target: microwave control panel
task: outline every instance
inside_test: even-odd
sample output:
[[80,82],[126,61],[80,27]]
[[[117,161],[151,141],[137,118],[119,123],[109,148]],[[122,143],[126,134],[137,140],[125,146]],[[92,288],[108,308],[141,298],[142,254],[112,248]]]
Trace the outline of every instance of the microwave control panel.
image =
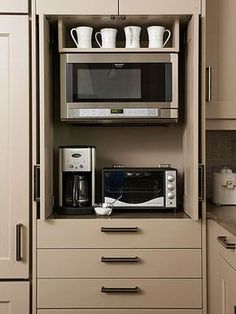
[[92,109],[84,109],[72,108],[68,108],[68,118],[113,118],[135,118],[139,117],[146,118],[157,118],[159,113],[157,108],[129,108],[125,109],[121,108],[107,109],[100,108]]

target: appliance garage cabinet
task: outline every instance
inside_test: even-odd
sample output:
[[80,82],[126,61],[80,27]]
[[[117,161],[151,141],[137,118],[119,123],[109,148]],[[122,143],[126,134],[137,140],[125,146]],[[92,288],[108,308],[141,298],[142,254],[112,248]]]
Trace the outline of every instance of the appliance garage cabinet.
[[30,130],[29,119],[29,24],[28,15],[17,14],[22,12],[27,13],[28,7],[25,1],[0,1],[0,79],[1,83],[0,88],[0,112],[1,116],[0,133],[0,143],[1,147],[0,168],[0,245],[0,312],[13,314],[24,313],[29,313],[29,254],[29,221],[30,187],[29,132]]
[[[201,99],[199,95],[200,83],[200,43],[202,39],[200,29],[201,6],[199,1],[178,1],[178,7],[174,1],[146,1],[144,9],[143,1],[137,1],[134,7],[130,0],[73,1],[37,0],[34,8],[36,16],[33,36],[35,53],[31,62],[39,65],[35,69],[38,85],[33,86],[35,93],[33,116],[35,123],[35,131],[33,135],[34,154],[33,161],[36,168],[34,190],[35,200],[33,204],[35,211],[33,237],[33,314],[135,313],[198,314],[206,313],[205,295],[204,234],[204,203],[199,203],[199,165],[203,160],[199,147],[202,131],[199,127]],[[141,40],[141,48],[132,48],[132,55],[149,53],[145,29],[150,25],[164,25],[171,29],[172,37],[167,47],[150,49],[153,54],[172,53],[179,58],[179,75],[183,77],[180,86],[180,115],[178,123],[165,127],[160,123],[152,127],[138,123],[133,127],[127,126],[124,120],[120,126],[98,124],[82,126],[75,121],[71,123],[60,120],[60,56],[79,54],[93,58],[119,53],[119,55],[131,55],[124,46],[123,28],[128,25],[138,25],[142,27]],[[177,211],[150,211],[114,212],[107,218],[90,215],[63,215],[58,212],[59,148],[67,145],[91,145],[96,147],[96,199],[101,202],[101,173],[103,168],[110,167],[114,164],[124,163],[129,167],[155,167],[164,161],[179,169],[179,207]],[[93,39],[91,48],[80,49],[75,47],[70,36],[70,29],[79,25],[90,25],[97,31],[105,27],[114,27],[118,29],[118,48],[99,49]],[[148,137],[150,141],[146,150],[140,148]]]

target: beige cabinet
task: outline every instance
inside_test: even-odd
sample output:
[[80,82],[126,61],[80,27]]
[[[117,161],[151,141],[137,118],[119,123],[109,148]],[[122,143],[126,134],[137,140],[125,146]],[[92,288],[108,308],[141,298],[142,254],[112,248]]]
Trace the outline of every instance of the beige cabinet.
[[235,258],[235,250],[231,245],[236,243],[236,237],[229,233],[229,232],[213,221],[209,220],[207,224],[208,234],[208,304],[208,314],[231,314],[235,313],[236,309],[236,269],[234,268]]
[[232,314],[236,312],[236,270],[232,268],[233,267],[229,264],[227,262],[224,258],[220,257],[219,260],[219,276],[220,298],[220,314]]
[[0,282],[0,313],[3,314],[25,314],[29,313],[29,283],[23,282]]
[[15,15],[9,16],[4,14],[0,19],[0,111],[1,120],[0,127],[0,144],[1,148],[0,161],[0,270],[0,278],[28,278],[28,260],[29,256],[28,252],[29,230],[29,169],[30,165],[29,160],[29,76],[28,17],[23,15],[19,16]]
[[11,0],[7,1],[5,0],[0,0],[0,14],[3,13],[27,13],[28,11],[28,0]]
[[173,0],[145,0],[147,1],[139,0],[125,0],[119,0],[119,14],[124,15],[152,15],[169,14],[167,15],[176,14],[189,14],[200,13],[201,5],[201,1],[197,0],[181,0],[177,1]]
[[236,73],[236,58],[235,60],[236,50],[235,30],[236,22],[236,0],[207,0],[207,38],[206,43],[207,47],[207,65],[210,69],[208,67],[208,80],[210,80],[208,84],[206,109],[207,119],[236,119],[236,95],[235,91]]

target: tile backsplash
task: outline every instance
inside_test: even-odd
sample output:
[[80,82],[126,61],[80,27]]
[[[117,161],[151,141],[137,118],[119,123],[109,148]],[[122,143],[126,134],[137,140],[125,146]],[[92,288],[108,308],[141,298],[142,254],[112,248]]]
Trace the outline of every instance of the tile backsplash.
[[206,177],[207,189],[207,199],[210,200],[212,199],[212,178],[213,172],[218,171],[224,167],[228,167],[232,169],[232,170],[236,172],[236,131],[207,131],[206,140],[206,173],[207,179]]

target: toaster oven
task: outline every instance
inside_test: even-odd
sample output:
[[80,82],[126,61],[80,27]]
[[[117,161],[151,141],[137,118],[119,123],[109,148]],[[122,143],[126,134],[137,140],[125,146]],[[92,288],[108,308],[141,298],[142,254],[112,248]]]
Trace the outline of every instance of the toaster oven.
[[102,172],[103,188],[103,202],[107,204],[111,203],[117,200],[114,205],[115,208],[126,209],[150,208],[151,209],[177,209],[177,170],[173,168],[104,168]]

